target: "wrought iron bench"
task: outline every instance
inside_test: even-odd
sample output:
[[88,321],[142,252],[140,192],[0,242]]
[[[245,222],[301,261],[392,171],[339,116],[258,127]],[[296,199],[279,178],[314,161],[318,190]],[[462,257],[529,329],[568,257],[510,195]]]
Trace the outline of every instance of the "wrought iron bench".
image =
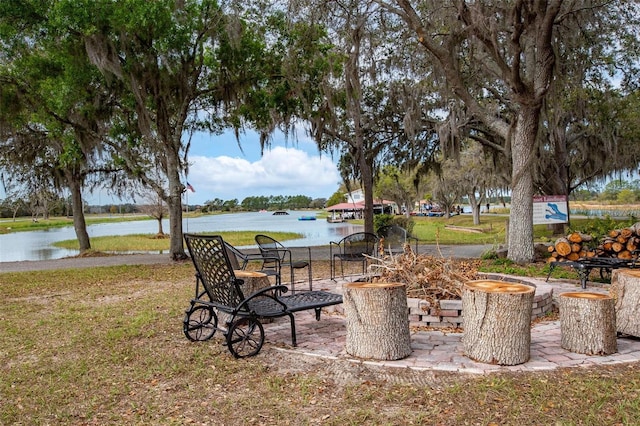
[[[187,338],[193,341],[202,341],[210,339],[217,330],[221,331],[226,339],[227,347],[234,357],[241,358],[258,354],[264,342],[264,329],[260,320],[288,316],[290,320],[292,344],[297,346],[294,313],[305,310],[315,310],[316,321],[320,319],[321,308],[342,303],[342,295],[321,291],[298,292],[294,295],[284,295],[287,291],[287,287],[282,285],[269,286],[247,296],[243,294],[243,280],[237,278],[225,248],[225,244],[221,236],[184,234],[185,241],[196,271],[196,286],[195,295],[186,311],[183,326],[183,331]],[[218,327],[218,315],[225,318],[223,327]]]
[[583,258],[573,261],[567,261],[551,262],[546,280],[547,282],[556,266],[571,266],[578,274],[582,288],[586,290],[586,285],[592,269],[599,269],[600,273],[600,277],[604,280],[610,279],[612,270],[623,268],[635,268],[639,267],[638,258],[630,259],[625,259],[602,257],[593,257],[589,258]]

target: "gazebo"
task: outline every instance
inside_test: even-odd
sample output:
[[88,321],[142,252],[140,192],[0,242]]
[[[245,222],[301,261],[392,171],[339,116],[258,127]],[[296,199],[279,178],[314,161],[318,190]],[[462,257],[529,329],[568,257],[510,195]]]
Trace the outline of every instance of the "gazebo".
[[[340,203],[327,207],[325,210],[331,213],[331,216],[327,218],[328,221],[333,222],[341,222],[347,219],[361,219],[364,209],[364,200],[356,203],[350,203],[346,202]],[[385,213],[394,214],[393,210],[394,202],[385,200],[374,200],[374,214]]]
[[352,203],[342,202],[326,208],[325,210],[331,213],[331,216],[326,219],[330,222],[341,222],[347,219],[356,219],[362,217],[362,212],[364,209],[364,203]]

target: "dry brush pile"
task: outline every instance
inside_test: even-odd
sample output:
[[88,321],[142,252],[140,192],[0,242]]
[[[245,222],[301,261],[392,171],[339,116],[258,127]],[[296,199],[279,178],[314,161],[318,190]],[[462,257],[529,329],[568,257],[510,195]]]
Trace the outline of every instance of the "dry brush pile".
[[548,262],[562,261],[565,260],[574,261],[581,258],[602,257],[606,257],[624,259],[633,259],[637,257],[636,251],[640,246],[640,222],[628,227],[612,230],[595,245],[591,235],[574,232],[564,237],[557,239],[554,244],[548,247],[550,255]]
[[390,255],[375,259],[375,263],[369,266],[375,275],[371,278],[371,282],[397,282],[404,283],[407,287],[407,296],[426,300],[430,302],[432,306],[437,306],[437,300],[461,300],[463,284],[468,281],[478,279],[478,269],[481,262],[477,260],[455,260],[448,258],[416,254],[409,245],[406,245],[402,254],[396,255]]

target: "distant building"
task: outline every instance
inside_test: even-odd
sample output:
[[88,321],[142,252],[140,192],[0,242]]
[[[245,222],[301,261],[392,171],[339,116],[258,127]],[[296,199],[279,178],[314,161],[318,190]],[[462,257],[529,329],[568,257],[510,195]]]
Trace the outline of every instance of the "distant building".
[[[330,206],[325,209],[333,214],[345,219],[362,218],[362,213],[364,209],[365,200],[364,199],[364,193],[362,189],[358,189],[345,195],[345,202],[332,206]],[[395,202],[386,200],[373,200],[373,208],[374,214],[379,214],[383,213],[390,214],[400,214],[400,210]]]
[[364,193],[362,189],[358,189],[358,190],[353,191],[345,195],[345,202],[355,204],[362,202],[363,204],[365,200],[364,195]]

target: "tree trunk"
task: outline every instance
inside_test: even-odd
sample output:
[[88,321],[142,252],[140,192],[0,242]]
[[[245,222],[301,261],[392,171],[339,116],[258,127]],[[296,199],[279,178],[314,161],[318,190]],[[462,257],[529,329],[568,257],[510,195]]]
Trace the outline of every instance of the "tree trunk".
[[471,193],[472,194],[468,194],[469,202],[472,210],[473,224],[476,225],[480,225],[480,205],[481,201],[476,198],[475,194]]
[[397,360],[409,356],[411,352],[411,343],[408,316],[406,286],[401,283],[350,283],[344,286],[344,308],[347,332],[346,341],[346,352],[357,357],[384,360]]
[[177,155],[167,154],[167,175],[169,186],[169,197],[165,200],[168,206],[169,213],[170,241],[170,257],[175,261],[187,259],[183,244],[182,211],[182,194],[185,188],[180,179],[180,169],[177,163],[179,161]]
[[71,192],[71,196],[73,217],[74,228],[77,239],[78,240],[80,253],[83,253],[91,248],[90,239],[87,230],[84,212],[84,208],[81,190],[81,184],[71,176],[67,176],[68,185]]
[[360,171],[365,199],[364,218],[364,231],[367,232],[374,233],[373,208],[373,172],[371,167],[368,163],[366,154],[363,149],[360,149],[362,158],[360,162]]
[[513,140],[511,144],[512,154],[512,196],[509,226],[508,251],[508,259],[520,264],[532,262],[535,254],[533,242],[533,195],[534,189],[532,172],[533,150],[537,134],[539,113],[539,108],[522,109],[517,117],[517,122],[514,129]]
[[610,294],[615,300],[617,332],[633,336],[640,337],[640,271],[628,269],[620,269],[612,271]]
[[236,278],[244,280],[241,286],[242,291],[245,298],[258,291],[264,288],[272,286],[271,285],[267,274],[261,272],[253,271],[239,270],[235,270],[234,273]]
[[516,365],[529,361],[531,334],[530,330],[533,298],[535,293],[535,287],[498,281],[481,280],[467,282],[463,287],[462,302],[462,308],[464,319],[464,328],[463,345],[465,355],[472,359],[482,362],[501,365]]
[[593,355],[607,355],[617,352],[616,327],[616,315],[614,307],[614,299],[606,295],[596,293],[578,292],[560,294],[559,301],[561,332],[561,347],[572,352]]

